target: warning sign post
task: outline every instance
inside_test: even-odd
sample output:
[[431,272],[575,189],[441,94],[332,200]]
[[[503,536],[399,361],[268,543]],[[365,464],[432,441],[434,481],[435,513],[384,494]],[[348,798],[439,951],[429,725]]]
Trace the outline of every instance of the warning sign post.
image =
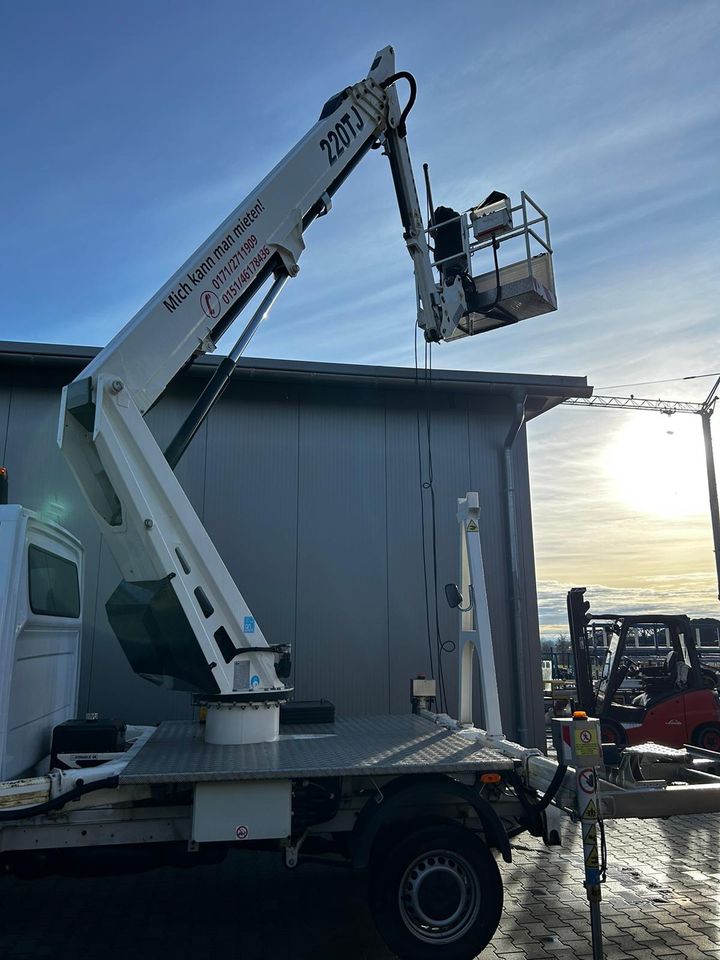
[[583,712],[577,712],[572,718],[570,739],[573,763],[576,771],[577,808],[582,830],[585,879],[584,885],[590,906],[593,955],[594,960],[603,960],[601,914],[600,910],[601,890],[600,862],[598,836],[601,817],[599,792],[595,766],[602,763],[602,751],[599,720],[589,719]]

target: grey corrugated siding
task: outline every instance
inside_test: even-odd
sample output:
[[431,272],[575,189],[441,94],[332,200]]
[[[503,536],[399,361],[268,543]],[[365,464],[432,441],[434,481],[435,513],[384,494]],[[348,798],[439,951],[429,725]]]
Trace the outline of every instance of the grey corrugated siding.
[[[443,585],[458,578],[457,499],[473,488],[481,492],[484,555],[506,733],[519,733],[518,690],[529,706],[528,741],[542,743],[538,639],[525,433],[521,431],[515,446],[518,515],[522,562],[520,574],[522,635],[516,650],[509,596],[508,530],[502,445],[515,411],[512,399],[444,388],[418,391],[354,385],[317,385],[298,380],[232,383],[177,469],[182,483],[270,641],[294,643],[294,682],[298,698],[328,697],[345,713],[407,710],[409,677],[430,671],[423,571],[421,498],[424,504],[432,655],[436,659],[430,489],[421,490],[418,462],[418,426],[424,475],[427,479],[426,412],[430,409],[437,541],[438,613],[442,641],[456,640],[457,614],[445,604]],[[191,716],[190,697],[155,688],[132,673],[106,621],[104,603],[120,577],[54,443],[58,402],[63,370],[4,370],[0,399],[0,440],[11,475],[11,497],[41,511],[51,499],[66,506],[64,523],[84,541],[87,553],[86,606],[80,707],[139,721]],[[162,445],[170,438],[200,386],[196,379],[180,380],[148,418]],[[455,711],[458,673],[454,654],[442,657],[451,713]]]

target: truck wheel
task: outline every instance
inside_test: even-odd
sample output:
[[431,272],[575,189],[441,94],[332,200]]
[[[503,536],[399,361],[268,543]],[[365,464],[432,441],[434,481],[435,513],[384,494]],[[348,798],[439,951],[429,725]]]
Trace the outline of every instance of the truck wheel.
[[692,744],[704,749],[720,752],[720,724],[702,724],[694,730],[691,738]]
[[487,846],[473,833],[454,823],[444,823],[425,827],[407,835],[388,850],[371,874],[370,905],[378,931],[391,950],[403,960],[471,960],[489,943],[497,928],[501,914],[503,898],[502,880],[496,863]]

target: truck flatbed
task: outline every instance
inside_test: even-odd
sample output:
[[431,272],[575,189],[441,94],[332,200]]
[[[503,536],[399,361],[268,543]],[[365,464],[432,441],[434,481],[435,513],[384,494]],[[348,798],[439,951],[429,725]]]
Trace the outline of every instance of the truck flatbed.
[[339,717],[332,723],[282,726],[278,741],[243,745],[217,745],[204,742],[202,724],[184,721],[167,721],[160,724],[157,730],[120,775],[120,784],[169,783],[257,779],[261,780],[370,775],[381,776],[428,773],[470,773],[513,769],[514,760],[494,750],[477,744],[417,714]]

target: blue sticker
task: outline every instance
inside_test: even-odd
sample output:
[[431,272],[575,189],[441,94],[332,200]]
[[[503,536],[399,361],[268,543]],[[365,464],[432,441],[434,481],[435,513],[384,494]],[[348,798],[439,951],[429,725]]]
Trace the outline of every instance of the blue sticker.
[[253,688],[259,687],[260,683],[260,679],[258,675],[253,675],[251,678],[250,683],[250,687]]
[[251,616],[244,616],[244,624],[243,631],[247,634],[251,634],[255,632],[255,628],[256,624],[254,618]]

